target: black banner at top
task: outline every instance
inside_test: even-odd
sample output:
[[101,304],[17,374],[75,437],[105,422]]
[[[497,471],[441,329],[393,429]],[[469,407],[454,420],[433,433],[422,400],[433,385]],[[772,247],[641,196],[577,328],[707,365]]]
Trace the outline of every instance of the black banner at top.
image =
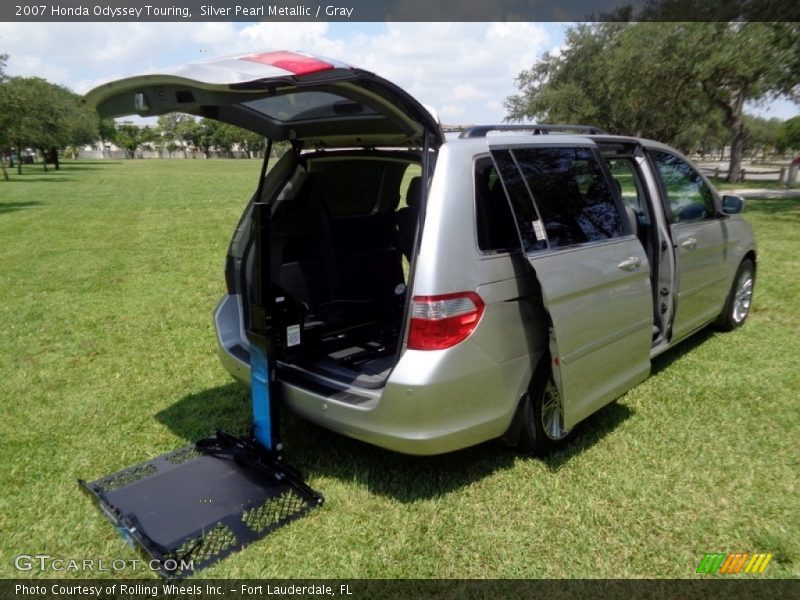
[[21,22],[229,21],[246,22],[268,21],[437,22],[538,21],[800,21],[800,3],[780,0],[642,0],[272,0],[5,0],[0,5],[0,21]]

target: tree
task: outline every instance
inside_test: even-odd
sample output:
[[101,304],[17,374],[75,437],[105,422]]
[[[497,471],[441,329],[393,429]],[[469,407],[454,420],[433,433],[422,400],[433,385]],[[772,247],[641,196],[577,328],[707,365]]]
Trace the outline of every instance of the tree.
[[[7,147],[13,147],[19,158],[26,147],[36,148],[47,147],[53,144],[59,135],[59,123],[62,112],[49,83],[39,78],[29,78],[13,77],[0,84],[0,114],[4,115],[1,130]],[[18,173],[22,175],[22,160],[17,160]]]
[[187,115],[187,118],[180,121],[176,129],[177,134],[181,140],[194,149],[199,148],[200,146],[200,138],[202,133],[202,129],[198,122],[192,117]]
[[254,158],[259,153],[265,150],[266,141],[264,136],[247,130],[239,130],[242,132],[238,142],[242,150],[245,151],[250,158]]
[[[57,157],[58,149],[70,144],[80,145],[95,140],[97,133],[97,116],[84,107],[77,96],[64,87],[52,84],[40,78],[10,77],[0,84],[0,143],[6,152],[11,152],[11,147],[20,156],[28,147],[40,150],[45,157],[52,156],[58,168]],[[17,161],[18,174],[22,174],[22,161]],[[47,171],[47,157],[43,165]]]
[[158,129],[163,139],[167,142],[166,147],[170,155],[175,151],[182,147],[185,149],[185,145],[192,142],[186,138],[187,134],[191,137],[194,126],[196,122],[194,117],[190,115],[182,113],[169,113],[158,117]]
[[[522,93],[507,99],[508,120],[518,121],[527,118],[535,118],[543,122],[589,123],[615,133],[649,137],[673,143],[690,128],[701,133],[711,110],[708,103],[700,102],[689,90],[694,84],[685,60],[675,60],[676,48],[681,46],[683,33],[679,27],[650,23],[634,25],[616,22],[578,24],[567,30],[566,42],[560,53],[546,53],[538,63],[518,76],[517,84]],[[682,140],[683,148],[694,146],[698,140]]]
[[794,150],[800,150],[800,116],[796,116],[786,121],[782,124],[778,140],[777,147],[779,151]]
[[725,123],[731,133],[731,153],[728,181],[741,181],[741,164],[745,148],[747,133],[744,111],[745,102],[777,96],[783,94],[790,95],[797,82],[793,84],[785,71],[792,71],[794,59],[791,49],[787,48],[782,36],[792,32],[781,24],[753,23],[704,23],[691,28],[692,37],[688,41],[688,46],[694,49],[694,72],[706,97],[723,112]]
[[157,134],[152,128],[146,127],[141,127],[131,122],[122,122],[117,125],[115,141],[117,145],[125,150],[128,157],[134,159],[136,158],[136,151],[143,145],[154,140]]
[[[4,135],[7,131],[8,126],[7,121],[7,115],[0,114],[0,169],[2,169],[3,177],[6,182],[10,179],[6,169],[4,141],[3,139]],[[8,55],[6,54],[0,54],[0,85],[6,80],[5,67],[7,63]]]
[[208,159],[212,149],[229,155],[235,146],[252,157],[256,153],[264,150],[265,141],[262,135],[222,122],[205,118],[197,119],[191,115],[179,113],[169,113],[158,118],[158,128],[163,139],[168,140],[166,147],[170,154],[178,149],[179,145],[171,142],[181,142],[184,148],[188,145],[195,149],[203,152]]
[[44,162],[45,170],[48,161],[54,163],[56,170],[60,168],[58,157],[58,150],[69,146],[78,147],[95,142],[98,136],[99,126],[99,119],[95,111],[90,109],[83,104],[79,97],[64,87],[50,84],[48,99],[57,122],[57,129],[51,139],[42,142],[38,147],[45,158]]
[[518,75],[517,84],[521,92],[507,99],[508,121],[535,118],[545,121],[591,123],[616,133],[656,138],[686,149],[696,147],[718,122],[724,123],[731,140],[731,160],[728,178],[734,182],[739,179],[745,132],[743,110],[745,101],[755,101],[779,95],[797,96],[800,49],[787,40],[797,40],[798,26],[791,23],[634,23],[607,22],[577,25],[568,30],[565,47],[558,53],[547,53],[536,65]]
[[202,118],[199,123],[200,133],[198,140],[198,144],[206,159],[210,158],[211,149],[217,140],[218,136],[218,130],[221,124],[216,120]]
[[751,115],[745,114],[744,118],[745,130],[744,153],[754,156],[761,152],[762,159],[766,159],[768,153],[778,148],[780,140],[783,124],[781,120],[776,118],[770,119],[766,119]]
[[98,136],[103,147],[102,150],[104,156],[105,153],[105,149],[111,142],[116,140],[117,129],[116,128],[116,122],[111,118],[107,118],[105,119],[100,119],[98,123]]

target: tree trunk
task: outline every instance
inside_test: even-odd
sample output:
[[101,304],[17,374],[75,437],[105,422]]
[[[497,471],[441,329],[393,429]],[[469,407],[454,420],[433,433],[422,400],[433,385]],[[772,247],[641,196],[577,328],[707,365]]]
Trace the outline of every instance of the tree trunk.
[[726,181],[734,183],[741,181],[741,172],[743,152],[746,133],[743,115],[743,110],[745,95],[744,86],[735,92],[730,104],[730,111],[726,114],[732,134],[731,147],[731,153],[728,174]]
[[22,157],[21,150],[22,146],[20,140],[18,140],[17,143],[17,165],[18,175],[22,175]]
[[2,168],[3,176],[3,177],[5,181],[9,181],[10,180],[6,167],[5,160],[5,156],[0,156],[0,167]]

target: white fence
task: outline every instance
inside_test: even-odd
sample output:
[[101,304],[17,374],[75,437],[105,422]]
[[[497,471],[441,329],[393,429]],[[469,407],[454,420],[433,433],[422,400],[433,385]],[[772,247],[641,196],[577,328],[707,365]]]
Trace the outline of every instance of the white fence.
[[[789,183],[788,178],[790,172],[790,168],[784,167],[775,167],[771,168],[755,167],[749,165],[741,167],[741,181],[759,181],[770,182]],[[701,166],[700,170],[708,177],[716,179],[727,177],[728,165]]]

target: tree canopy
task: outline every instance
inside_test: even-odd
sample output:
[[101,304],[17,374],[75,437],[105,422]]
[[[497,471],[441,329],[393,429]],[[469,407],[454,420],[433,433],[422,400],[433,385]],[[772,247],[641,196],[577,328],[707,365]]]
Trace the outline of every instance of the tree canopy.
[[541,122],[581,123],[595,125],[614,133],[654,138],[688,150],[694,148],[722,127],[726,130],[732,147],[729,179],[738,180],[746,133],[743,112],[745,103],[783,95],[797,99],[800,94],[800,51],[796,42],[800,28],[796,23],[646,23],[604,22],[575,25],[567,30],[566,42],[560,51],[543,55],[538,63],[518,74],[517,83],[520,93],[506,99],[507,120],[537,119]]
[[264,138],[258,134],[234,126],[210,119],[197,119],[190,115],[179,113],[169,113],[158,118],[158,128],[170,154],[179,148],[189,146],[199,150],[208,156],[212,148],[219,152],[230,153],[235,146],[251,155],[264,149]]
[[119,147],[125,150],[129,158],[135,158],[137,150],[143,145],[156,139],[157,133],[153,128],[147,127],[141,127],[131,122],[123,122],[117,124],[114,136],[114,141]]
[[[13,147],[18,155],[28,148],[40,149],[45,156],[54,149],[93,142],[98,137],[98,118],[95,113],[84,106],[77,95],[65,88],[35,77],[11,77],[0,83],[0,151],[5,154]],[[17,160],[18,172],[22,173],[22,161]]]
[[800,116],[796,116],[786,121],[782,124],[777,146],[779,150],[789,149],[797,151],[800,150]]

